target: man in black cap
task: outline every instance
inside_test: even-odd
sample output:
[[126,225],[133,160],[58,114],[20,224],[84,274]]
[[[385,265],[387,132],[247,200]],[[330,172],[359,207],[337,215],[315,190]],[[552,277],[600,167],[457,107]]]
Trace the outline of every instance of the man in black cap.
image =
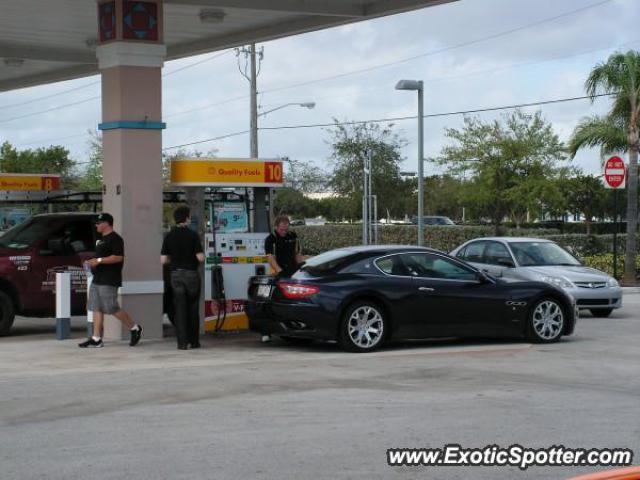
[[132,321],[128,313],[121,309],[118,303],[117,294],[118,289],[122,284],[122,273],[124,258],[124,240],[113,229],[113,216],[107,213],[101,213],[96,220],[96,230],[103,236],[96,244],[96,257],[85,262],[93,270],[93,280],[89,291],[88,310],[93,311],[93,335],[77,346],[84,348],[103,348],[102,335],[104,314],[110,314],[114,316],[130,329],[130,346],[137,346],[142,334],[142,327]]
[[161,253],[161,261],[163,265],[169,264],[171,271],[171,284],[175,309],[174,316],[177,340],[177,348],[181,350],[200,348],[199,336],[200,322],[199,306],[200,296],[200,274],[198,270],[200,264],[204,262],[205,258],[200,237],[196,232],[189,228],[191,217],[189,207],[180,205],[174,212],[175,227],[168,233],[163,242]]

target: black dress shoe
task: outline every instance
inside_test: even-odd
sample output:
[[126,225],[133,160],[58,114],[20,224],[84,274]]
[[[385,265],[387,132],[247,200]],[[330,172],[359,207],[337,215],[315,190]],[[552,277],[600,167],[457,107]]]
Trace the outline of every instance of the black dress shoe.
[[191,343],[190,346],[191,349],[196,349],[201,348],[201,344],[198,342],[194,342],[196,343]]
[[182,350],[187,350],[188,348],[187,344],[178,344],[177,349]]

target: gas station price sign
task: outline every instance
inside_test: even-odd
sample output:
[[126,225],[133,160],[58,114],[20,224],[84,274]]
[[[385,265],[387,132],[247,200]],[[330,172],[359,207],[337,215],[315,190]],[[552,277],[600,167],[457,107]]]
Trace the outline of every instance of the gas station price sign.
[[176,186],[230,187],[282,187],[284,183],[283,166],[280,160],[240,159],[179,159],[171,161],[171,183]]
[[0,191],[55,191],[61,189],[61,184],[60,175],[53,175],[49,174],[45,175],[37,174],[20,174],[0,173]]

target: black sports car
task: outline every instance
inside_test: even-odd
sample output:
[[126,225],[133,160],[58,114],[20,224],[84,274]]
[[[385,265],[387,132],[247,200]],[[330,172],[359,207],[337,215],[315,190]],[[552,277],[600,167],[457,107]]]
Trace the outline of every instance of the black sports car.
[[554,342],[573,332],[577,316],[574,299],[561,290],[547,283],[531,281],[511,282],[497,279],[456,258],[429,248],[401,246],[371,246],[336,249],[311,258],[290,278],[259,276],[250,279],[247,310],[252,330],[281,336],[285,340],[302,342],[306,339],[337,340],[342,348],[356,352],[372,351],[391,338],[417,339],[441,337],[524,337],[534,342]]

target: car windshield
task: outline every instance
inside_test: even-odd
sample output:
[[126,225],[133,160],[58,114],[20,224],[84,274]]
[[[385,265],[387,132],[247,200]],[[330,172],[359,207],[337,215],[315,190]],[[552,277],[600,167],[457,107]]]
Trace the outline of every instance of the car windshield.
[[300,269],[304,271],[311,271],[316,274],[331,271],[343,263],[346,259],[348,257],[354,254],[354,252],[347,250],[332,250],[310,258],[309,258]]
[[565,250],[556,244],[551,242],[514,242],[509,244],[517,261],[520,266],[578,266],[582,264],[579,261]]
[[58,224],[54,219],[48,218],[31,218],[23,223],[14,227],[3,234],[0,238],[0,247],[22,250],[32,247],[38,241],[48,237],[52,233]]

